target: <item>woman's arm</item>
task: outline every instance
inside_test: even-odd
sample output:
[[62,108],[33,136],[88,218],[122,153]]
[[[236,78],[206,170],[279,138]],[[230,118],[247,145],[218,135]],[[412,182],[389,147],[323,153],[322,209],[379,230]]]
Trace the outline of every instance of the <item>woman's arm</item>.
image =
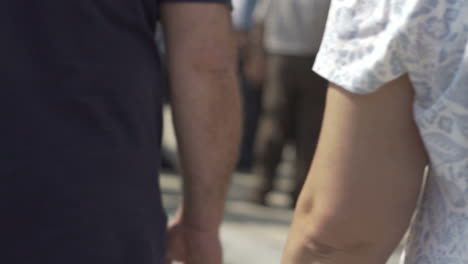
[[376,92],[368,95],[356,95],[332,84],[329,90],[323,128],[316,156],[298,204],[284,257],[283,264],[383,264],[397,245],[407,228],[416,205],[425,167],[428,161],[417,127],[413,118],[413,91],[408,77],[404,76],[386,85]]

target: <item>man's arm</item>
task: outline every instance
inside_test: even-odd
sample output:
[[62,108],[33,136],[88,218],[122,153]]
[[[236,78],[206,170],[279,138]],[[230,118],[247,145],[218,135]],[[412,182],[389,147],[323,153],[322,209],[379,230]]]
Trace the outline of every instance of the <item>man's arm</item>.
[[239,89],[237,85],[235,55],[235,43],[228,6],[215,3],[187,3],[167,3],[162,6],[162,18],[167,41],[169,67],[174,117],[184,178],[184,196],[183,207],[179,212],[177,222],[195,233],[214,234],[207,236],[216,237],[223,217],[224,204],[229,181],[237,156],[241,130],[241,117]]
[[413,90],[406,75],[386,85],[376,92],[368,95],[354,95],[333,84],[329,89],[322,133],[315,159],[299,201],[283,262],[285,264],[323,263],[332,264],[384,264],[387,259],[397,245],[407,228],[416,205],[427,160],[426,154],[412,114]]

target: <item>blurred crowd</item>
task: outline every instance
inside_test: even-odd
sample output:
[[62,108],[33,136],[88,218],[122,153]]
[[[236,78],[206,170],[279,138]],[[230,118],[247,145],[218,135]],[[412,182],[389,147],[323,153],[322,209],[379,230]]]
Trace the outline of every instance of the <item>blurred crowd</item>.
[[295,162],[293,175],[289,175],[293,180],[293,186],[290,194],[293,208],[305,180],[313,156],[319,135],[325,100],[327,81],[310,70],[319,49],[327,18],[330,0],[315,1],[253,0],[234,0],[232,17],[237,36],[239,73],[244,105],[244,132],[237,170],[253,172],[254,176],[259,178],[259,187],[249,195],[249,200],[256,203],[266,205],[268,193],[273,190],[278,167],[282,160],[282,155],[285,144],[295,147]]

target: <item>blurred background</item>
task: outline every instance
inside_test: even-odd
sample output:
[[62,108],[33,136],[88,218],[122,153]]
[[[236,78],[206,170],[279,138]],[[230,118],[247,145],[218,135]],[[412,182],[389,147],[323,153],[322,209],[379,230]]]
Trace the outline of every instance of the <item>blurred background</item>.
[[[326,22],[330,0],[233,0],[232,20],[235,29],[238,52],[239,83],[244,105],[244,131],[238,163],[233,177],[226,208],[225,220],[222,230],[225,264],[279,264],[293,213],[294,206],[311,162],[319,134],[324,105],[327,82],[310,70],[319,49]],[[167,91],[167,103],[164,109],[164,127],[161,184],[164,202],[170,216],[174,214],[181,199],[181,179],[177,151],[177,145],[171,118],[170,93]],[[397,264],[402,250],[403,241],[388,264]],[[157,41],[162,42],[164,37],[161,32],[157,37]],[[160,51],[164,56],[164,48]]]

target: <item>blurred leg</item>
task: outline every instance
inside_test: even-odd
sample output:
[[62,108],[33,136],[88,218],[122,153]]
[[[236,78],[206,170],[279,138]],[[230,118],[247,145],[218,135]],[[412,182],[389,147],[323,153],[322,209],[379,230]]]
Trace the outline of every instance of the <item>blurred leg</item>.
[[280,163],[284,144],[287,137],[288,130],[291,126],[291,114],[292,114],[290,102],[291,92],[285,84],[286,77],[284,72],[288,65],[287,60],[284,56],[276,55],[269,55],[267,65],[268,69],[263,94],[263,111],[260,119],[259,128],[255,150],[255,165],[254,172],[261,179],[259,188],[251,199],[257,202],[265,203],[265,197],[268,192],[272,190],[278,164]]
[[253,162],[253,155],[255,139],[257,134],[258,122],[261,111],[262,100],[261,95],[261,88],[247,80],[243,74],[241,69],[241,87],[243,96],[244,118],[244,128],[239,160],[238,165],[238,170],[248,171],[251,169]]

